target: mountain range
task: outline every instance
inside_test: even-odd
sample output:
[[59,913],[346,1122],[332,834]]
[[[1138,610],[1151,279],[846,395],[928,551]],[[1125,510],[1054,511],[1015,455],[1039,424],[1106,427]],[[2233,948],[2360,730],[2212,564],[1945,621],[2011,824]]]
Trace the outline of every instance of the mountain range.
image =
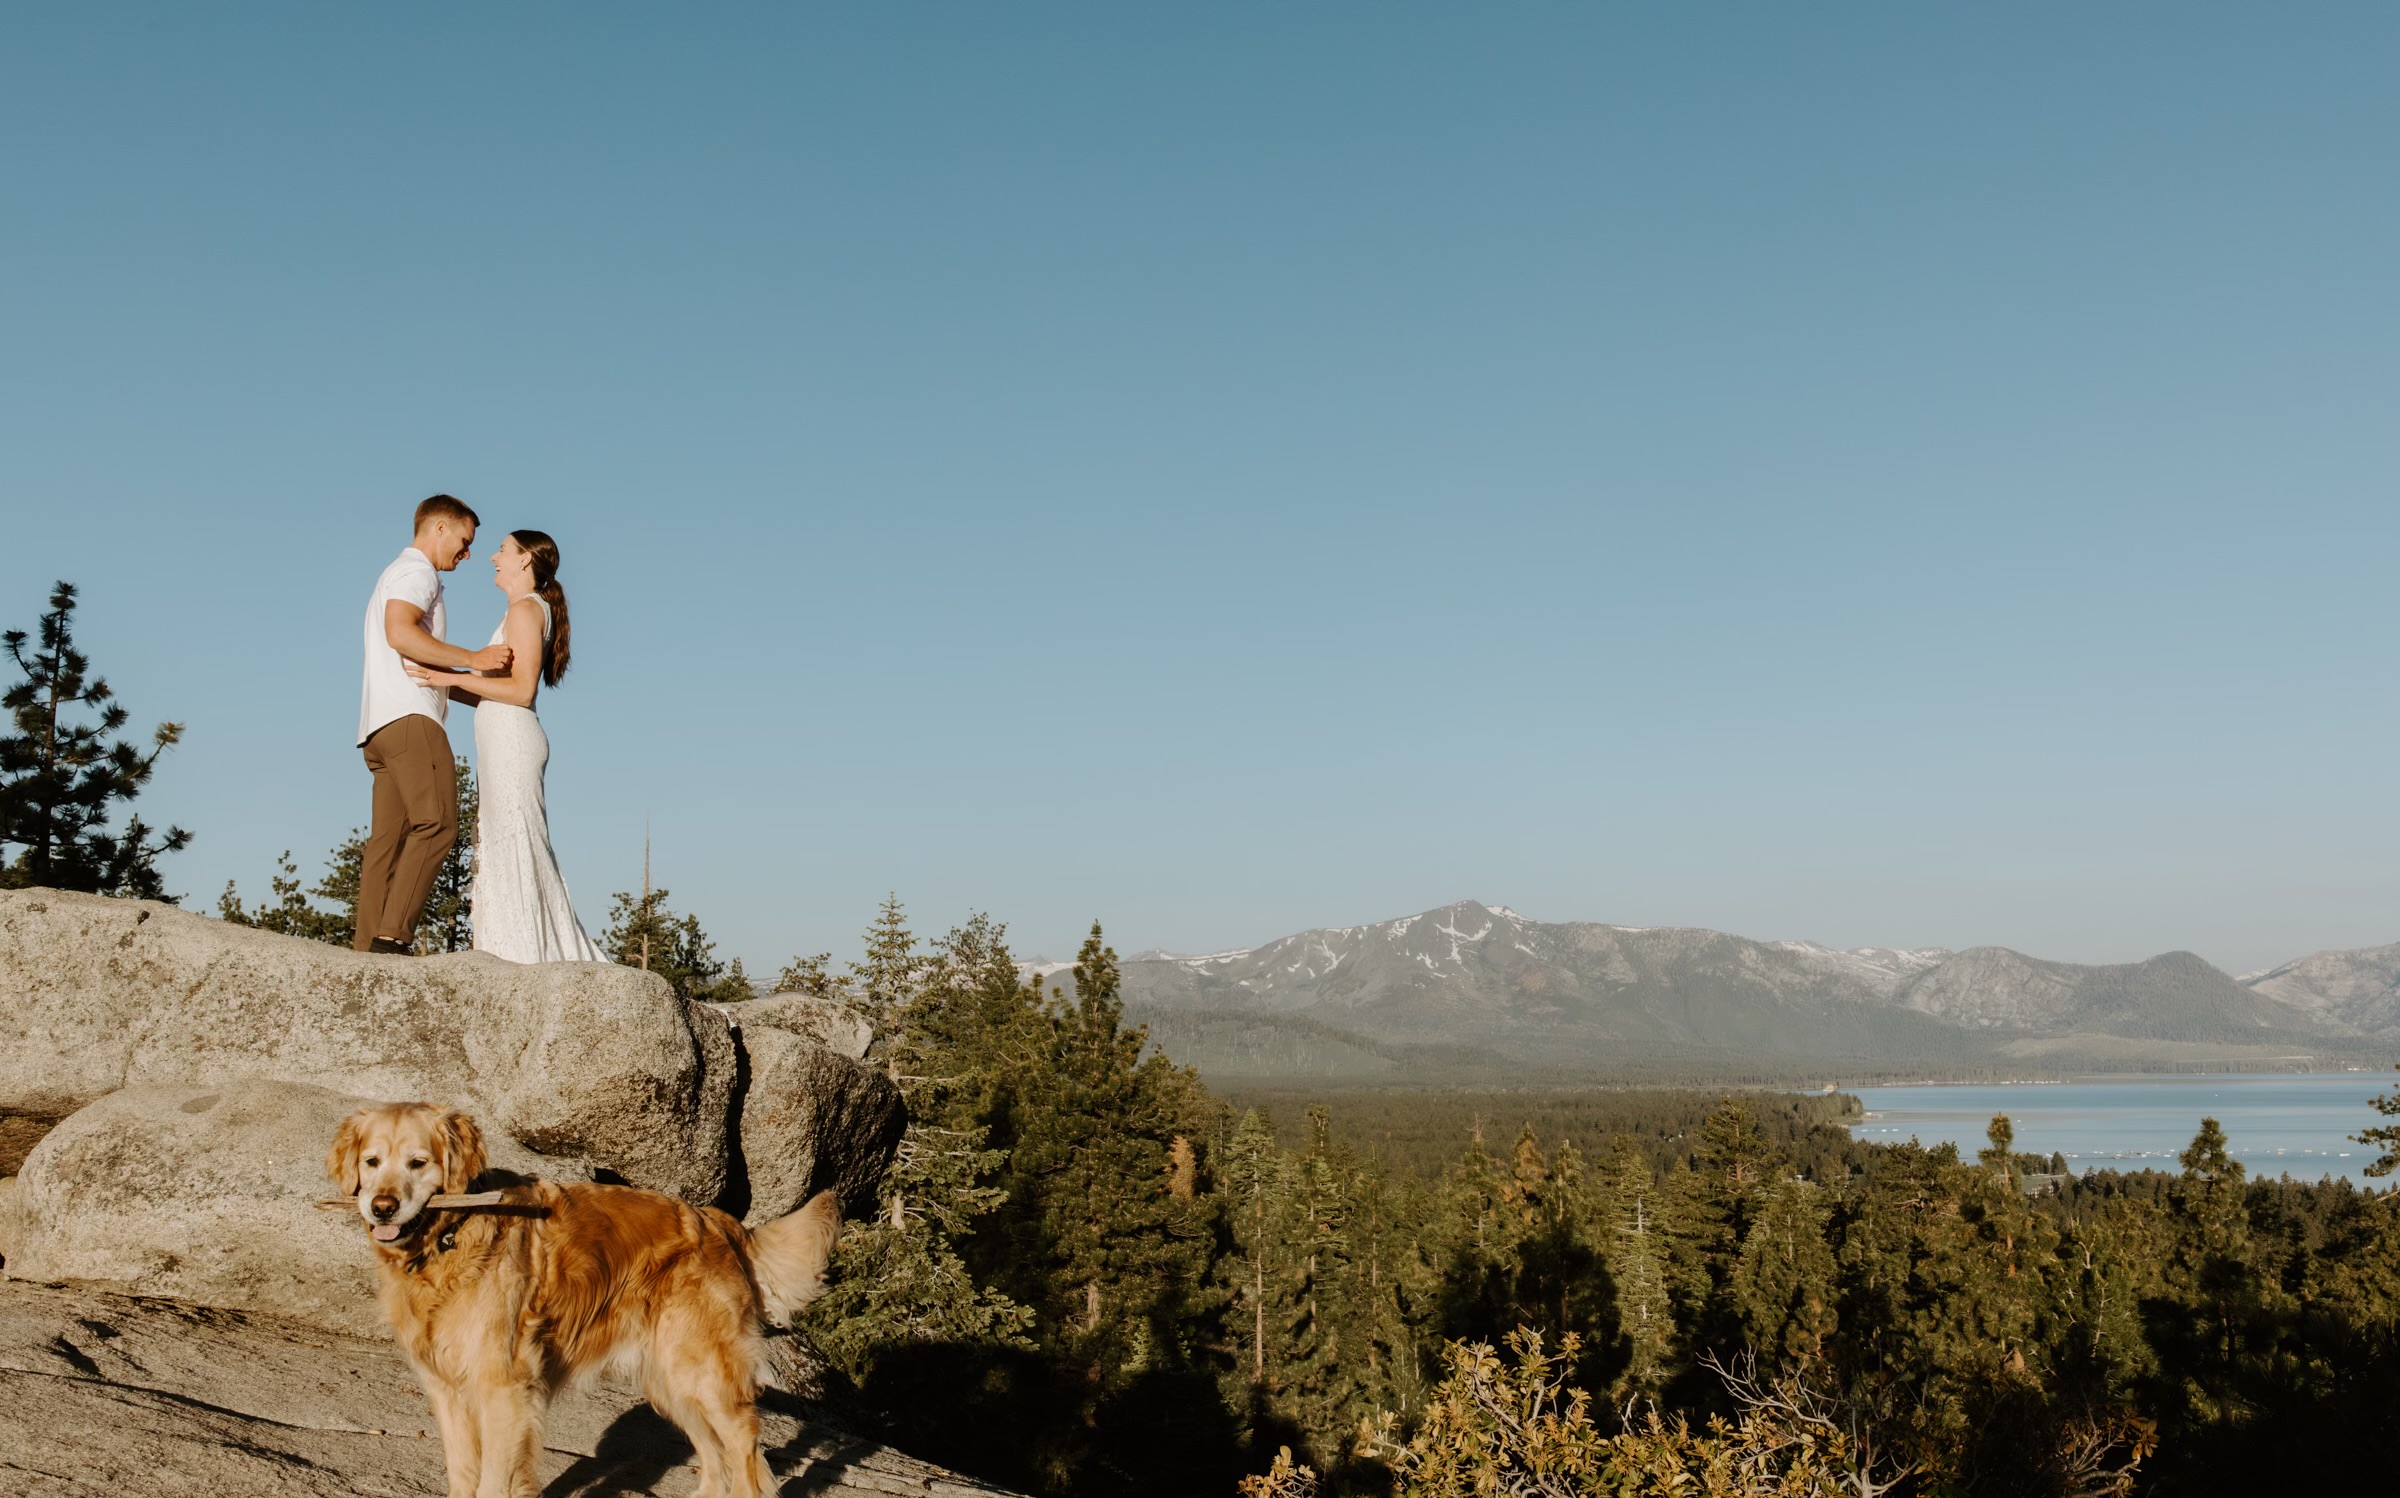
[[2400,943],[2370,948],[2319,952],[2238,980],[2255,991],[2303,1010],[2327,1022],[2385,1039],[2400,1039]]
[[[1127,1008],[1166,1053],[1216,1077],[1393,1083],[1656,1077],[1859,1077],[1933,1072],[2382,1065],[2400,1053],[2400,945],[2317,955],[2236,979],[2188,951],[2110,966],[2051,962],[1997,946],[1965,949],[1831,948],[1803,941],[1761,941],[1704,929],[1537,922],[1504,907],[1465,901],[1373,925],[1310,930],[1255,948],[1204,954],[1140,952],[1122,961]],[[1071,988],[1072,972],[1054,971],[1044,981]]]

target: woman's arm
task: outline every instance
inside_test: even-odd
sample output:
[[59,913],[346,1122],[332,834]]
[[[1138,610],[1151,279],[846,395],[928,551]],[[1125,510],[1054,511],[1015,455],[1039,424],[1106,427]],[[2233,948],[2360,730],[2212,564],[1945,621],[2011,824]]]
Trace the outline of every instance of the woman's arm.
[[[485,700],[530,708],[538,692],[540,664],[543,657],[541,606],[529,597],[513,602],[504,621],[503,641],[512,654],[506,670],[463,677],[436,671],[420,677],[435,687],[447,689],[452,700],[470,705]],[[412,666],[411,675],[419,674]]]

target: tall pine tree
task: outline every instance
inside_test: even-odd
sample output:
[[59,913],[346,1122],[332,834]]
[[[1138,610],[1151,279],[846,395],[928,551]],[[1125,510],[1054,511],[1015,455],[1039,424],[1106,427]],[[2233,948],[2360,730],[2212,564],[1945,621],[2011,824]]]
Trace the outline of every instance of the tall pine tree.
[[888,900],[869,934],[869,960],[851,970],[855,981],[870,967],[878,985],[879,1056],[907,1102],[908,1123],[899,1152],[881,1184],[875,1217],[845,1225],[825,1296],[811,1307],[807,1320],[820,1346],[879,1404],[903,1409],[908,1393],[889,1386],[934,1375],[924,1362],[929,1352],[956,1362],[1026,1347],[1032,1312],[975,1279],[955,1246],[1005,1195],[992,1181],[1005,1152],[989,1147],[984,1114],[1000,1036],[1017,1004],[1017,979],[999,927],[980,915],[920,957],[897,898]]
[[1216,1198],[1198,1186],[1208,1163],[1190,1158],[1197,1142],[1211,1137],[1220,1110],[1190,1071],[1145,1051],[1145,1033],[1125,1026],[1118,960],[1095,923],[1074,967],[1075,997],[1043,1004],[1038,1050],[1010,1058],[993,1096],[994,1144],[1009,1151],[1000,1178],[1008,1197],[967,1247],[968,1261],[1013,1299],[1034,1309],[1037,1343],[1075,1395],[1048,1462],[1106,1490],[1136,1491],[1167,1478],[1157,1431],[1179,1430],[1188,1446],[1233,1461],[1233,1420],[1213,1396],[1221,1369],[1216,1327],[1222,1296],[1214,1269],[1221,1229]]
[[190,833],[172,826],[161,833],[130,813],[123,828],[111,828],[115,804],[134,801],[149,782],[160,756],[182,738],[182,724],[158,724],[146,750],[118,736],[130,714],[73,643],[74,586],[57,582],[33,640],[23,630],[9,630],[0,639],[23,678],[0,694],[0,706],[9,713],[13,732],[0,737],[0,887],[38,886],[175,902],[181,897],[164,892],[157,859],[188,846]]
[[619,891],[613,897],[610,918],[598,944],[617,964],[638,967],[662,976],[679,996],[698,1001],[739,1002],[755,996],[738,957],[729,964],[716,956],[714,942],[708,938],[696,914],[676,915],[667,904],[670,891],[662,887],[641,895]]
[[1669,1285],[1669,1233],[1661,1217],[1661,1201],[1650,1165],[1630,1137],[1612,1136],[1608,1173],[1608,1261],[1615,1282],[1625,1361],[1612,1393],[1620,1403],[1639,1397],[1656,1398],[1668,1378],[1676,1335]]

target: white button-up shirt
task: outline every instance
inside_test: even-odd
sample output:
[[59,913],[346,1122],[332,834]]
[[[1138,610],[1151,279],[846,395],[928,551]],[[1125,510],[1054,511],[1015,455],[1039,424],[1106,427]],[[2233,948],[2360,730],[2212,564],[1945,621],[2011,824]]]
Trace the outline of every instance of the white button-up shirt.
[[419,684],[406,673],[404,657],[387,642],[385,604],[398,599],[419,610],[424,628],[436,639],[445,639],[446,618],[440,577],[429,557],[411,545],[380,574],[364,620],[364,671],[358,741],[361,746],[380,728],[407,715],[420,714],[445,722],[448,692]]

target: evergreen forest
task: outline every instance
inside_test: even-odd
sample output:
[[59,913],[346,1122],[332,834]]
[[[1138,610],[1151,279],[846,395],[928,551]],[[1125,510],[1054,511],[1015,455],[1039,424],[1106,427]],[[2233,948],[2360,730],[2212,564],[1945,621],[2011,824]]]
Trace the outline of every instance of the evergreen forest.
[[[2400,1424],[2400,1194],[2245,1177],[2214,1121],[2199,1120],[2181,1172],[2066,1174],[2055,1159],[2016,1153],[2005,1117],[1980,1152],[1853,1142],[1839,1097],[1677,1091],[1478,1098],[1220,1099],[1124,1022],[1115,957],[1096,925],[1076,964],[1074,998],[1022,976],[997,926],[981,918],[923,944],[889,902],[848,971],[805,958],[781,981],[868,1011],[913,1120],[874,1215],[852,1223],[806,1331],[853,1386],[857,1410],[911,1452],[1035,1493],[1062,1495],[1604,1494],[2053,1495],[2250,1493],[2303,1471],[2330,1488],[2380,1481]],[[1437,1155],[1426,1119],[1456,1131]]]

